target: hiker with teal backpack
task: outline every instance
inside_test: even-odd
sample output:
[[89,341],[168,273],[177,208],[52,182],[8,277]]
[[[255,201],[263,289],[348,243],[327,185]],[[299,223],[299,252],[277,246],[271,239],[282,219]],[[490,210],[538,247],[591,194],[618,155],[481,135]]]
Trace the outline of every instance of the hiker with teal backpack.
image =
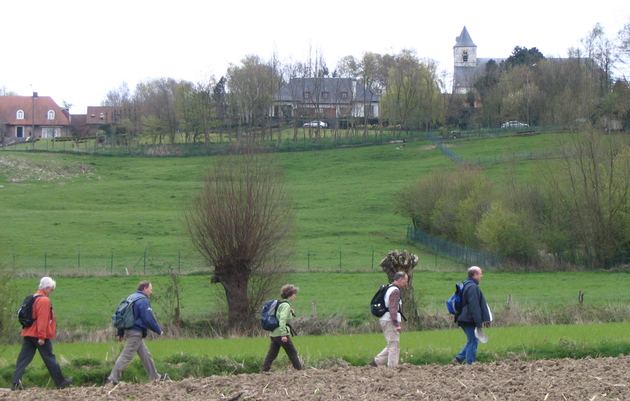
[[263,306],[261,321],[262,328],[270,332],[270,345],[262,367],[262,372],[268,372],[271,368],[272,364],[278,355],[280,348],[284,349],[293,366],[297,370],[302,369],[302,364],[299,358],[298,353],[293,343],[292,338],[295,333],[289,322],[296,316],[289,302],[295,301],[299,288],[291,284],[286,284],[281,289],[281,300],[274,300],[266,302]]
[[467,341],[461,351],[457,354],[453,360],[453,364],[473,364],[476,360],[478,344],[480,341],[483,343],[487,342],[487,337],[483,332],[483,324],[492,321],[492,314],[479,285],[483,276],[482,269],[477,266],[473,266],[468,269],[468,280],[457,284],[455,292],[447,302],[447,309],[454,317],[455,322],[461,327],[467,337]]
[[144,342],[149,329],[159,335],[163,334],[162,330],[154,316],[149,299],[153,291],[152,283],[144,281],[139,284],[136,292],[132,294],[120,303],[112,317],[113,326],[117,329],[117,337],[119,341],[127,340],[125,346],[118,358],[106,382],[114,385],[118,384],[123,371],[129,364],[137,353],[150,379],[154,381],[164,380],[169,376],[161,375],[157,372],[152,356]]

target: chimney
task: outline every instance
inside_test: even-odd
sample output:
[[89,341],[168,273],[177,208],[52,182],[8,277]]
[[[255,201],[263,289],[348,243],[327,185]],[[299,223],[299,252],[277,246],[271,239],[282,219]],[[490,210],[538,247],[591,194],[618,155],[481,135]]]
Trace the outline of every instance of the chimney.
[[37,92],[33,92],[33,97],[34,99],[38,98],[38,93]]

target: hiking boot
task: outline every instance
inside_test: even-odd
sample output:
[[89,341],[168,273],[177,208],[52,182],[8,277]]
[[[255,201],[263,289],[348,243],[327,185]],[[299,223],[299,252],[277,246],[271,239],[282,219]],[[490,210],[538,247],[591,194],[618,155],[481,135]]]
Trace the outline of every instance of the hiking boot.
[[24,388],[21,380],[16,383],[13,383],[11,387],[11,391],[16,391],[23,390]]
[[115,386],[119,384],[119,382],[111,380],[112,379],[106,378],[103,385],[106,386]]
[[67,378],[58,386],[56,387],[59,389],[64,389],[69,387],[72,386],[73,382],[73,379],[71,378]]
[[171,380],[169,375],[166,373],[162,374],[160,374],[158,379],[154,380],[157,382],[162,382],[169,381]]

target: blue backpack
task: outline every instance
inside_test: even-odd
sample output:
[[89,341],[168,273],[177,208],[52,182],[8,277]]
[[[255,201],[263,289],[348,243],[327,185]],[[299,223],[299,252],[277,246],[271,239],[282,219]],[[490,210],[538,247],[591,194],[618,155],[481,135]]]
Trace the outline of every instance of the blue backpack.
[[277,316],[276,316],[279,305],[287,302],[285,301],[271,300],[264,303],[262,308],[261,317],[261,325],[264,330],[268,331],[272,331],[279,327],[279,322]]
[[455,285],[455,292],[449,298],[446,302],[447,310],[452,315],[457,316],[462,313],[463,305],[463,296],[465,288],[469,281],[464,282],[460,282]]

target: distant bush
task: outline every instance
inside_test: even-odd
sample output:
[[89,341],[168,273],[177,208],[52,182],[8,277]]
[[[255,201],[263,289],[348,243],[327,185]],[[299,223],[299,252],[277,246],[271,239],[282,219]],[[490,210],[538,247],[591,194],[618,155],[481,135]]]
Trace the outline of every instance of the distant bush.
[[477,234],[485,248],[490,251],[512,259],[516,261],[529,263],[536,257],[536,247],[534,235],[527,221],[520,215],[513,211],[509,210],[500,202],[494,202],[491,208],[482,218],[477,228]]

